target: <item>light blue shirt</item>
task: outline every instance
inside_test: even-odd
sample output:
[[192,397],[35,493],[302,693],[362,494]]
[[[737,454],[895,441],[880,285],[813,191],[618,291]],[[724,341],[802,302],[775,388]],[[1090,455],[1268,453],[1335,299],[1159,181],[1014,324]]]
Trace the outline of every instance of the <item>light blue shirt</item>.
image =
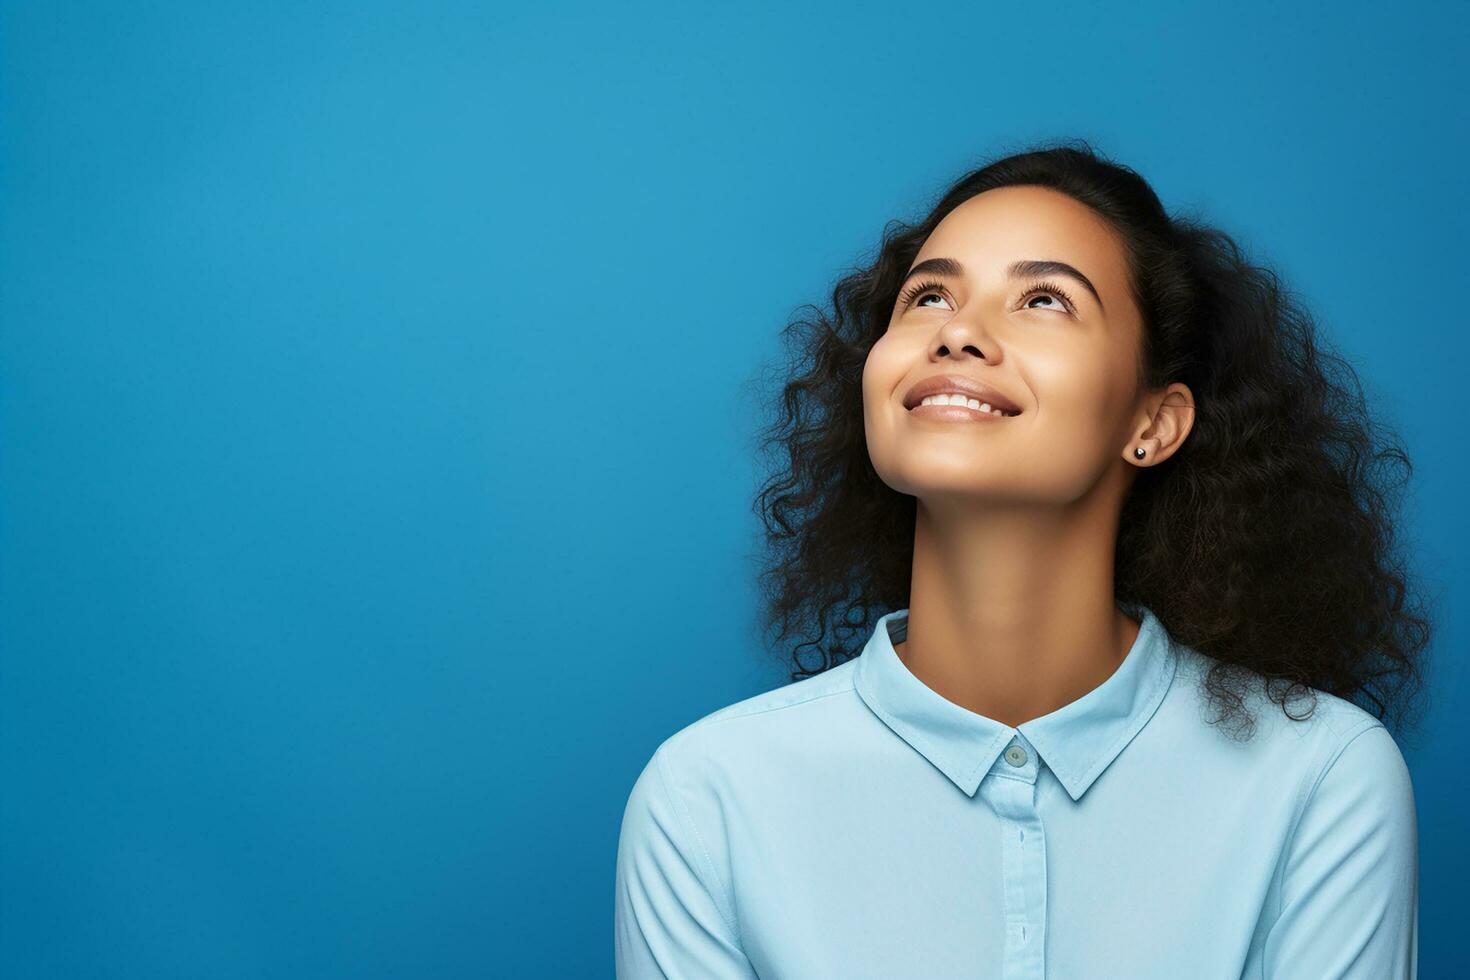
[[1196,686],[1209,658],[1173,640],[1150,609],[1131,607],[1142,628],[1118,670],[1084,697],[1014,728],[949,702],[911,674],[893,648],[904,639],[908,609],[882,615],[860,655],[834,668],[709,713],[663,740],[633,785],[622,820],[615,879],[615,960],[617,977],[794,980],[993,978],[1400,980],[1416,975],[1418,935],[1417,828],[1410,773],[1392,735],[1370,712],[1322,691],[1311,719],[1295,723],[1261,693],[1249,704],[1258,722],[1254,738],[1240,742],[1209,723],[1209,706]]

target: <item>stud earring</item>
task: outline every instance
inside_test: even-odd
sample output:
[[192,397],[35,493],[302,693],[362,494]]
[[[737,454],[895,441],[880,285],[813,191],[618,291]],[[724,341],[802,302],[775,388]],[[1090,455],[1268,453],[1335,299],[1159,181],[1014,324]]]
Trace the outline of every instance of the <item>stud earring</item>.
[[1146,454],[1146,450],[1142,447],[1138,447],[1134,449],[1134,454],[1136,458],[1140,459],[1144,458]]

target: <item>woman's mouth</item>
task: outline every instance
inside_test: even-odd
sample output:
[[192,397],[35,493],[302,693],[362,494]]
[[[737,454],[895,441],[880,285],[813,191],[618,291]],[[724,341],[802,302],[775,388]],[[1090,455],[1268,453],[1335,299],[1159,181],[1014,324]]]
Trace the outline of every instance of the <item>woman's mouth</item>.
[[942,394],[925,397],[919,404],[908,410],[910,414],[919,417],[960,421],[978,421],[997,420],[1013,417],[1020,412],[1009,413],[973,398],[968,399],[958,395],[946,395]]

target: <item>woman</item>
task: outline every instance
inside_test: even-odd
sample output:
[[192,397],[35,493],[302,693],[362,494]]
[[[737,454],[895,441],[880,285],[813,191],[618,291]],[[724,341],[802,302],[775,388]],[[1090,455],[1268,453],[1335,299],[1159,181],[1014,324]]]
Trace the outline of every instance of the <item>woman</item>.
[[623,818],[616,871],[616,962],[619,977],[775,978],[1409,978],[1417,959],[1417,834],[1411,775],[1383,717],[1399,726],[1417,691],[1430,622],[1407,604],[1405,577],[1394,561],[1387,489],[1373,483],[1375,461],[1409,462],[1399,447],[1380,448],[1350,369],[1318,348],[1311,319],[1221,231],[1167,213],[1145,180],[1080,143],[1005,157],[961,178],[920,224],[889,229],[874,263],[837,285],[832,312],[788,328],[802,338],[770,437],[788,461],[758,499],[776,558],[764,576],[779,640],[803,631],[791,683],[713,712],[665,739],[636,781]]

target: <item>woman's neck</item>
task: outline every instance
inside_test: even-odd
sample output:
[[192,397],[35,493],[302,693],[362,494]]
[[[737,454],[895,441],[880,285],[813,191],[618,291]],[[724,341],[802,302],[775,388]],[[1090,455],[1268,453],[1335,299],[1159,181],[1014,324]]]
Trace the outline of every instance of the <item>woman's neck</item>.
[[1105,521],[1085,520],[1079,515],[1000,513],[940,521],[922,504],[918,509],[907,637],[896,649],[909,672],[949,701],[1013,727],[1067,705],[1102,684],[1121,665],[1141,626],[1117,607],[1112,584],[1116,530]]

